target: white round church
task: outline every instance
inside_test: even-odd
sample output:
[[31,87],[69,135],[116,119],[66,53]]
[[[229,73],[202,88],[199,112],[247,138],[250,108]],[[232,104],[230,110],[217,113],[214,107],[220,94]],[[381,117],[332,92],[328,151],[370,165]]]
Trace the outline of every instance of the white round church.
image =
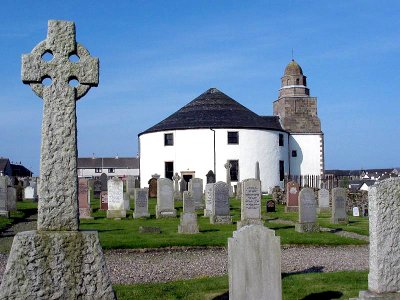
[[259,163],[260,177],[263,192],[270,191],[273,186],[282,186],[285,175],[297,176],[302,175],[322,176],[323,172],[323,135],[317,113],[316,98],[310,96],[301,67],[293,59],[287,66],[283,77],[278,99],[273,104],[275,116],[260,116],[217,89],[211,88],[159,123],[139,134],[140,164],[140,175],[141,187],[146,186],[149,179],[156,173],[170,179],[176,172],[187,181],[193,177],[202,178],[206,183],[206,174],[211,170],[215,173],[217,181],[226,181],[226,170],[224,166],[228,160],[232,167],[230,172],[232,184],[245,179],[255,177],[257,161]]

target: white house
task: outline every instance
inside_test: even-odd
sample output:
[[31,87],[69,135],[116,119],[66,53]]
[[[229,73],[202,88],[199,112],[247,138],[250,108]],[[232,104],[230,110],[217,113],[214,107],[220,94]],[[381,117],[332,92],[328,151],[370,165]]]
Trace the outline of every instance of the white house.
[[232,184],[247,178],[255,177],[255,165],[259,161],[262,191],[266,192],[276,185],[283,186],[284,175],[309,175],[322,176],[324,163],[323,148],[323,137],[317,112],[317,101],[315,97],[310,97],[305,78],[299,65],[293,59],[288,65],[281,80],[282,83],[278,98],[274,103],[274,116],[260,116],[217,89],[211,88],[159,123],[139,134],[140,168],[141,187],[146,186],[152,174],[157,173],[166,178],[171,178],[175,172],[188,181],[192,176],[206,179],[206,175],[209,170],[215,171],[217,181],[226,181],[226,171],[223,165],[228,161],[232,164],[231,175]]
[[103,172],[108,176],[116,176],[121,178],[130,175],[135,176],[137,179],[139,176],[139,159],[135,157],[101,157],[99,158],[93,157],[82,158],[78,158],[78,177],[93,178],[100,177]]

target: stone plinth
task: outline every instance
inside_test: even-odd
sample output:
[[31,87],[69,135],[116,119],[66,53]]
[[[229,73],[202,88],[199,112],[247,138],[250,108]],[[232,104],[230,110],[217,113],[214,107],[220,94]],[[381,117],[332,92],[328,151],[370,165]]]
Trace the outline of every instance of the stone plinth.
[[116,299],[111,284],[97,232],[87,231],[62,231],[56,232],[26,231],[17,234],[14,239],[0,291],[0,299],[110,299]]

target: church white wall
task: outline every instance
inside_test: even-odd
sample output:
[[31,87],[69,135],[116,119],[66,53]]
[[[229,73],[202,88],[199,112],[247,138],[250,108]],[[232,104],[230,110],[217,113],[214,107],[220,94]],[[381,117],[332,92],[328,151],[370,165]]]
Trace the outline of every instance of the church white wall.
[[[321,175],[322,170],[323,166],[323,134],[291,134],[289,138],[290,170],[291,175]],[[297,157],[292,157],[292,150],[297,150]]]
[[[260,175],[262,183],[262,190],[266,192],[275,185],[282,185],[279,179],[279,160],[284,160],[286,174],[288,170],[288,156],[287,133],[269,130],[241,129],[214,129],[216,142],[216,181],[226,181],[226,170],[224,166],[227,160],[239,160],[239,180],[254,177],[256,160],[260,165]],[[152,174],[157,173],[165,178],[165,161],[174,161],[174,173],[178,172],[181,176],[181,171],[194,171],[196,177],[202,178],[206,182],[206,175],[209,170],[214,170],[214,132],[209,129],[190,129],[186,130],[167,131],[144,134],[139,137],[140,147],[140,170],[141,186],[145,187]],[[227,131],[239,131],[239,145],[234,145],[227,143]],[[164,146],[164,133],[174,133],[174,146]],[[279,133],[284,134],[285,146],[279,146]],[[233,185],[237,183],[232,181]]]
[[94,169],[90,169],[78,168],[78,177],[100,177],[102,173],[104,173],[108,176],[119,176],[119,177],[123,176],[127,176],[129,175],[137,177],[139,176],[139,169],[121,169],[115,168],[113,173],[108,172],[108,168],[104,168],[100,173],[96,173]]

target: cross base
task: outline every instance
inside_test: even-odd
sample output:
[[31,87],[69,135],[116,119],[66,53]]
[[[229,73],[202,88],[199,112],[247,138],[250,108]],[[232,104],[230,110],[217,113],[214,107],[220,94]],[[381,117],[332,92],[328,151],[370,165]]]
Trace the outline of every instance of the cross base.
[[14,239],[0,289],[0,299],[102,299],[107,300],[116,299],[107,270],[102,250],[99,241],[97,232],[85,231],[63,231],[59,232],[39,231],[25,231],[17,234]]

